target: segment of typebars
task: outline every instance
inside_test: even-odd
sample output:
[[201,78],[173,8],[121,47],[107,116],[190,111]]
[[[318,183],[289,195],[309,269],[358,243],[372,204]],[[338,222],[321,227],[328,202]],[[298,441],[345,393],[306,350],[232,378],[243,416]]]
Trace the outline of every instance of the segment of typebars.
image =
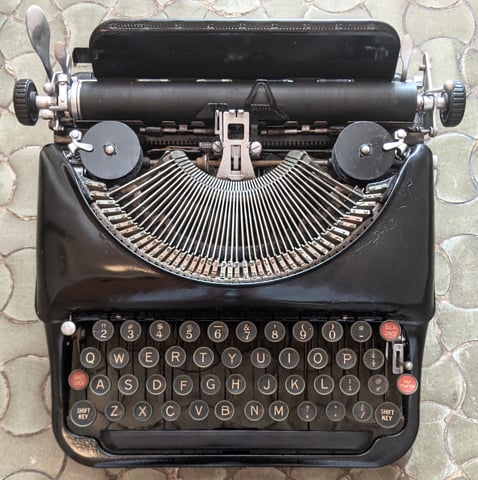
[[343,184],[316,167],[304,151],[291,151],[281,164],[268,173],[255,179],[238,182],[215,178],[196,167],[182,151],[172,151],[165,156],[160,164],[143,175],[124,185],[108,190],[104,184],[86,181],[93,199],[93,208],[110,230],[132,250],[164,268],[179,274],[205,280],[243,283],[269,280],[304,270],[324,260],[344,244],[380,204],[382,194],[389,184],[389,180],[368,185],[365,191]]

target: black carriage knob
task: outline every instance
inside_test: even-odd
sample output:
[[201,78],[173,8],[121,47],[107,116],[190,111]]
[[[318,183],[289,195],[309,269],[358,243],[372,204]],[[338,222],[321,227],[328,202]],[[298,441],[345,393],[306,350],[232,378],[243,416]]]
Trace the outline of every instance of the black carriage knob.
[[33,81],[29,79],[21,79],[15,82],[13,98],[15,114],[19,122],[24,125],[30,126],[35,125],[38,119],[39,110],[36,104],[37,89]]
[[458,125],[462,120],[465,112],[466,100],[466,92],[465,85],[460,81],[456,80],[445,83],[445,91],[441,94],[445,99],[445,108],[440,110],[440,119],[444,127],[453,127]]

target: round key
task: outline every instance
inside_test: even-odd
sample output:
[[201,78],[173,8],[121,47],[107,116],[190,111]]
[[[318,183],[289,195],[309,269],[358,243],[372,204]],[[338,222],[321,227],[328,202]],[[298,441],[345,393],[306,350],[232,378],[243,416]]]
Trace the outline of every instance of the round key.
[[192,321],[188,321],[181,324],[179,328],[179,335],[182,340],[189,343],[194,342],[200,337],[201,330],[199,326],[196,322]]
[[88,427],[95,421],[96,417],[96,409],[94,405],[89,401],[85,400],[81,400],[74,403],[70,411],[70,419],[72,423],[81,428]]
[[242,342],[246,343],[251,342],[256,338],[257,334],[257,330],[256,326],[252,322],[246,321],[242,321],[237,325],[236,330],[236,335],[238,339]]
[[81,370],[75,370],[70,373],[68,379],[68,383],[70,387],[74,390],[79,391],[84,390],[88,385],[89,381],[89,377],[87,373]]
[[96,348],[92,347],[87,347],[81,351],[80,356],[80,364],[86,368],[96,368],[100,364],[101,360],[101,354]]
[[228,336],[229,332],[229,328],[225,323],[220,321],[217,321],[212,323],[208,326],[207,333],[209,339],[215,343],[219,343],[225,341]]
[[285,421],[289,414],[289,407],[284,401],[278,400],[271,403],[269,407],[269,415],[271,419],[277,422]]
[[345,370],[349,369],[354,367],[357,362],[357,355],[352,349],[348,348],[343,348],[338,351],[336,355],[336,362],[339,367]]
[[355,419],[360,422],[369,422],[372,418],[374,413],[372,406],[368,402],[364,401],[357,401],[353,406],[352,410],[352,414]]
[[320,395],[328,395],[332,393],[334,389],[334,381],[332,377],[328,375],[324,374],[315,378],[314,383],[314,388],[316,392]]
[[101,396],[107,394],[111,387],[111,381],[107,376],[103,375],[96,375],[90,380],[89,387],[90,390],[93,394]]
[[133,407],[133,417],[138,421],[142,422],[146,421],[150,419],[153,413],[153,408],[149,402],[145,401],[138,401]]
[[231,419],[234,415],[234,407],[232,403],[226,400],[222,400],[217,403],[214,408],[214,413],[217,418],[222,421],[227,421]]
[[400,421],[401,417],[401,413],[399,408],[395,404],[391,402],[384,402],[377,406],[375,413],[375,419],[377,423],[383,428],[390,429],[396,427]]
[[141,326],[137,321],[133,320],[127,320],[122,323],[120,329],[120,334],[123,339],[129,342],[133,342],[139,339],[141,335],[142,330]]
[[238,395],[244,392],[246,388],[246,381],[244,377],[240,374],[234,374],[227,377],[225,385],[228,392],[234,395]]
[[264,374],[259,377],[256,384],[258,391],[264,395],[270,395],[276,392],[278,385],[276,376],[269,374]]
[[107,419],[112,422],[115,422],[120,420],[124,417],[125,411],[124,405],[118,401],[111,401],[105,406],[104,410],[104,414]]
[[173,381],[173,389],[175,393],[181,396],[185,396],[190,394],[193,390],[194,385],[193,381],[191,377],[183,374],[184,375],[178,375]]
[[265,411],[264,407],[261,402],[256,400],[248,401],[244,407],[244,413],[245,417],[251,421],[257,421],[261,420],[264,415]]
[[221,387],[221,382],[217,375],[210,374],[203,377],[200,384],[201,389],[205,394],[210,395],[215,395],[220,391]]
[[310,366],[315,369],[321,369],[325,367],[328,363],[328,353],[324,349],[320,348],[314,348],[309,351],[307,357],[307,361]]
[[385,360],[384,355],[380,350],[376,349],[368,349],[363,356],[363,362],[366,367],[370,370],[376,370],[380,369],[383,365]]
[[264,335],[267,340],[271,342],[281,342],[284,338],[286,333],[286,329],[284,325],[280,322],[275,321],[271,321],[265,325],[264,330]]
[[159,374],[153,374],[147,378],[146,383],[146,390],[152,395],[160,395],[165,391],[166,387],[166,382],[165,377]]
[[124,395],[132,395],[138,390],[139,384],[138,378],[131,374],[125,374],[118,379],[118,390]]
[[186,354],[185,350],[181,347],[177,346],[172,346],[166,351],[165,356],[165,360],[168,365],[174,368],[181,367],[185,363],[186,359]]
[[158,351],[152,347],[147,346],[142,348],[138,354],[138,360],[141,365],[146,368],[151,368],[155,366],[159,363],[159,359],[160,359]]
[[177,402],[173,401],[167,401],[162,405],[161,410],[161,414],[165,421],[174,421],[178,419],[180,417],[181,413],[181,408],[179,404]]
[[297,350],[288,347],[282,350],[279,354],[279,362],[281,366],[287,369],[291,369],[296,368],[300,361],[300,356]]
[[328,419],[333,422],[340,422],[345,417],[346,411],[345,406],[341,402],[337,401],[333,401],[328,403],[325,410],[325,413]]
[[391,320],[386,320],[380,324],[379,330],[380,334],[383,340],[388,341],[393,341],[397,340],[400,336],[401,332],[401,328],[397,321]]
[[212,365],[214,361],[214,354],[212,350],[208,347],[201,346],[194,351],[193,356],[193,360],[196,366],[200,368],[206,368]]
[[108,355],[108,363],[114,368],[119,369],[123,368],[127,366],[129,362],[129,355],[128,351],[120,347],[118,347],[111,350]]
[[340,379],[339,383],[339,387],[343,394],[349,396],[355,395],[359,392],[360,388],[360,380],[354,375],[345,375]]
[[307,342],[313,338],[314,332],[314,327],[310,322],[306,321],[302,321],[295,323],[292,329],[292,334],[295,339],[300,342]]
[[169,324],[163,320],[157,320],[150,325],[149,332],[150,335],[153,340],[161,342],[166,341],[169,337],[171,333],[171,329]]
[[208,417],[209,413],[209,407],[207,403],[202,400],[194,400],[189,407],[189,414],[192,419],[196,421],[200,421],[204,420]]
[[413,375],[409,374],[403,374],[398,377],[396,384],[398,391],[404,395],[411,395],[417,391],[418,387],[418,382],[417,378]]
[[389,381],[385,376],[378,374],[375,375],[371,376],[368,382],[368,388],[371,393],[378,396],[383,395],[387,392],[389,387]]
[[333,343],[338,342],[342,338],[343,334],[343,328],[341,324],[337,321],[332,320],[325,323],[322,328],[322,335],[325,340]]
[[317,414],[317,408],[315,404],[309,401],[303,401],[298,405],[297,410],[297,414],[299,418],[305,422],[310,422],[314,420],[316,418]]
[[352,338],[357,342],[362,343],[367,341],[371,338],[372,334],[372,328],[368,321],[360,320],[353,323],[350,328],[350,333]]
[[262,347],[258,347],[252,351],[250,359],[252,364],[257,368],[266,368],[270,365],[272,357],[270,353],[267,349]]
[[106,320],[99,320],[93,325],[92,330],[93,337],[100,342],[104,342],[109,340],[113,337],[114,333],[114,326],[110,321]]
[[287,377],[285,381],[285,388],[288,393],[292,395],[300,395],[305,390],[306,384],[304,378],[296,374],[294,374]]
[[224,366],[231,369],[237,368],[242,362],[242,354],[238,348],[232,347],[228,347],[222,352],[221,356],[221,360]]

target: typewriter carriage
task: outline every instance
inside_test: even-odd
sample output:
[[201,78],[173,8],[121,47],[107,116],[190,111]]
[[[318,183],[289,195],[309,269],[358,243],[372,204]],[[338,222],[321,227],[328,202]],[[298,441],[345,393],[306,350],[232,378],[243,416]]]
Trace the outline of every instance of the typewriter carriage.
[[[398,339],[390,355],[400,371],[410,371],[418,381],[427,322],[433,314],[433,190],[431,153],[423,144],[424,136],[436,134],[436,109],[445,127],[459,124],[464,113],[466,93],[462,82],[448,82],[440,90],[432,87],[428,55],[423,56],[423,80],[407,81],[411,44],[408,38],[402,46],[402,73],[395,72],[400,46],[395,30],[380,22],[196,22],[108,21],[92,32],[89,49],[74,49],[75,62],[92,63],[94,72],[74,74],[65,47],[57,43],[54,53],[62,70],[53,74],[49,58],[49,33],[40,9],[32,7],[27,15],[27,30],[48,75],[42,96],[30,79],[15,83],[14,102],[17,119],[26,126],[45,118],[54,132],[55,143],[44,148],[41,154],[36,304],[39,317],[45,322],[52,364],[52,389],[55,408],[54,429],[60,445],[78,461],[98,466],[177,464],[284,464],[336,466],[377,466],[392,462],[410,447],[418,427],[419,392],[403,397],[401,424],[392,434],[377,434],[364,446],[359,427],[355,447],[340,447],[341,437],[321,437],[319,448],[297,447],[280,432],[266,438],[276,449],[250,448],[247,429],[241,430],[234,450],[224,430],[213,430],[213,447],[195,431],[189,434],[199,448],[168,449],[158,432],[139,430],[125,436],[92,432],[93,439],[71,428],[68,411],[73,397],[65,380],[74,366],[73,345],[92,316],[157,312],[176,318],[186,311],[201,318],[216,315],[265,319],[276,311],[300,319],[325,315],[348,322],[346,316],[395,318],[406,330],[406,337]],[[138,42],[155,47],[160,39],[172,48],[138,48]],[[158,446],[156,451],[144,447],[149,439]],[[197,49],[187,49],[197,40]]]

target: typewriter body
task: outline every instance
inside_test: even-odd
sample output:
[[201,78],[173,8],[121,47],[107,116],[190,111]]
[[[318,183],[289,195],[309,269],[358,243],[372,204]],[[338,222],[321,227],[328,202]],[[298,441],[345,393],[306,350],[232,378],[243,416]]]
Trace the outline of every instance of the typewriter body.
[[429,59],[425,56],[420,80],[407,81],[410,39],[403,41],[401,74],[396,72],[401,44],[394,29],[380,22],[245,22],[107,21],[93,31],[89,47],[73,51],[74,64],[91,63],[91,73],[72,73],[70,59],[62,43],[55,44],[55,55],[62,71],[53,73],[48,53],[49,32],[41,10],[32,6],[27,15],[28,33],[49,77],[42,96],[30,80],[17,80],[14,97],[17,116],[23,124],[34,124],[39,116],[49,121],[55,138],[41,153],[38,223],[36,308],[47,334],[51,362],[54,430],[59,443],[74,459],[94,466],[199,465],[243,465],[378,466],[395,461],[409,449],[418,430],[420,369],[427,325],[434,312],[433,241],[433,159],[423,137],[435,134],[437,110],[444,125],[457,125],[463,116],[466,95],[462,83],[450,81],[438,90],[431,86]]

